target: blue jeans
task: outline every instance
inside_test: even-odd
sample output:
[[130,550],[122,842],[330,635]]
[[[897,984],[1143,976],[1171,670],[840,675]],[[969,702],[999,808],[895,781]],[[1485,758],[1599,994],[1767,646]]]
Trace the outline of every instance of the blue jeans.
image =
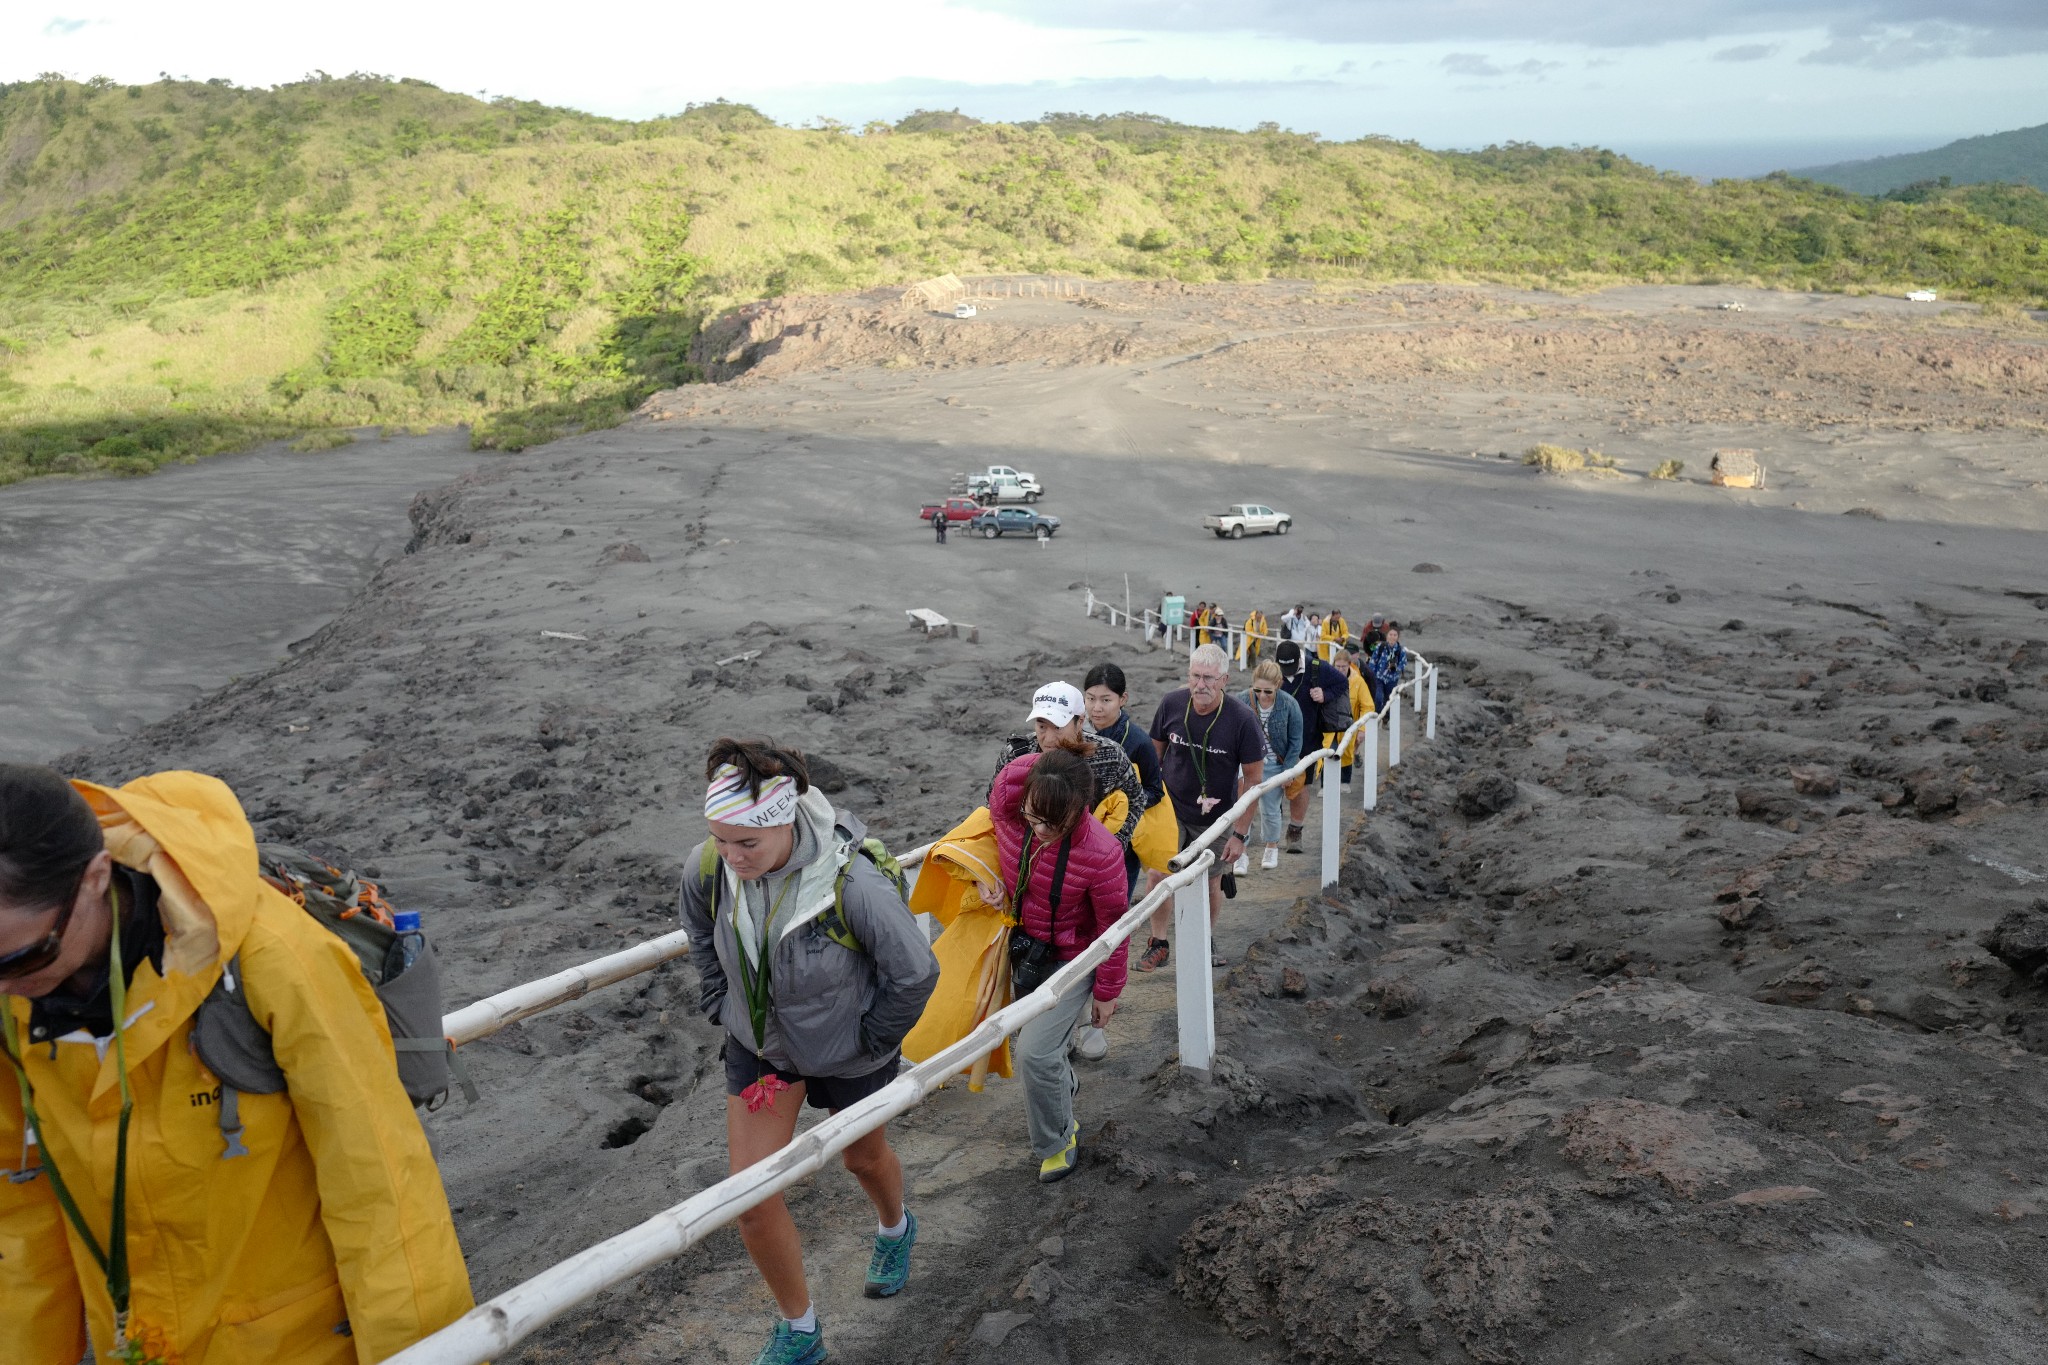
[[1281,842],[1285,827],[1284,788],[1276,787],[1261,794],[1253,834],[1254,840],[1274,844]]

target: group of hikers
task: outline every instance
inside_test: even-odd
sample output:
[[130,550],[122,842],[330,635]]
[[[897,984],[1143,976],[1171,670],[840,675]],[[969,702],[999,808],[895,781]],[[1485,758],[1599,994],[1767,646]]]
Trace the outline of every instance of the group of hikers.
[[1255,608],[1235,624],[1221,604],[1200,601],[1188,611],[1183,622],[1197,645],[1216,643],[1234,657],[1241,651],[1245,666],[1254,666],[1263,657],[1276,656],[1279,646],[1294,642],[1323,664],[1337,662],[1342,655],[1350,654],[1352,667],[1363,671],[1375,708],[1383,707],[1389,691],[1399,684],[1408,661],[1399,623],[1374,613],[1356,635],[1340,609],[1333,607],[1326,613],[1311,612],[1298,603],[1283,612],[1276,623],[1270,621],[1263,610]]
[[[174,771],[107,788],[28,765],[0,765],[0,1020],[12,1085],[0,1089],[0,1334],[7,1365],[76,1365],[82,1356],[167,1365],[371,1365],[448,1324],[474,1303],[434,1155],[399,1070],[417,1038],[403,1037],[360,948],[267,871],[239,801],[218,779]],[[982,805],[935,844],[914,887],[860,819],[826,799],[799,751],[764,741],[718,740],[705,756],[705,841],[684,857],[679,900],[707,1019],[722,1029],[730,1168],[747,1168],[790,1143],[803,1106],[838,1112],[889,1085],[904,1059],[932,1057],[1089,949],[1243,793],[1376,706],[1369,668],[1344,638],[1325,651],[1288,637],[1233,692],[1229,656],[1213,638],[1191,650],[1184,686],[1162,696],[1143,728],[1130,717],[1127,678],[1114,663],[1036,689],[1021,733],[1003,742]],[[1021,1076],[1031,1156],[1040,1182],[1064,1180],[1080,1162],[1074,1058],[1101,1059],[1126,981],[1125,941],[1017,1034],[968,1068],[974,1089],[990,1071]],[[740,1237],[780,1309],[756,1365],[816,1365],[826,1354],[794,1220],[778,1195],[739,1216]],[[885,1129],[877,1128],[842,1153],[877,1215],[865,1293],[883,1299],[904,1288],[919,1227]],[[1239,878],[1300,849],[1310,779],[1299,779],[1232,823],[1207,877],[1211,928]],[[1148,973],[1168,964],[1170,909],[1161,904],[1134,967]],[[250,1083],[225,1058],[254,1048],[275,1084]],[[914,916],[922,911],[944,926],[932,943]],[[1388,622],[1377,644],[1399,651],[1398,627]]]

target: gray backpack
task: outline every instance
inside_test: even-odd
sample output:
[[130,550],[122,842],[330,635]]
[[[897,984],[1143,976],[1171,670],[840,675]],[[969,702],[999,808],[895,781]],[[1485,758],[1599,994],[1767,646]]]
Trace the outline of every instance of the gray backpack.
[[[390,907],[378,885],[290,846],[264,845],[258,849],[263,878],[350,946],[384,1009],[396,1052],[398,1075],[414,1105],[434,1108],[457,1083],[471,1103],[478,1098],[475,1087],[441,1028],[443,1008],[437,961],[429,943],[406,965]],[[195,1013],[192,1044],[199,1058],[223,1083],[217,1112],[227,1159],[246,1155],[237,1093],[270,1094],[286,1091],[289,1080],[277,1063],[271,1037],[249,1010],[238,954],[225,964],[222,976]]]

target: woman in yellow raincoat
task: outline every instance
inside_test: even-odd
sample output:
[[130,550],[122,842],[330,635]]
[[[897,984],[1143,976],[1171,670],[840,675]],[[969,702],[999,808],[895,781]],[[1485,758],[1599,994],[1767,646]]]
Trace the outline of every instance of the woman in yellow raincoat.
[[[166,772],[114,789],[66,782],[44,768],[0,764],[0,1014],[7,1054],[0,1075],[0,1352],[7,1365],[76,1365],[91,1343],[95,1361],[126,1347],[125,1359],[206,1365],[371,1365],[460,1317],[474,1302],[439,1175],[398,1073],[386,1018],[350,947],[260,878],[254,836],[233,794],[215,778]],[[220,1086],[193,1049],[194,1012],[236,958],[250,1010],[270,1036],[287,1091],[238,1095],[242,1151],[227,1154],[219,1121]],[[126,1166],[115,1160],[125,1130]]]

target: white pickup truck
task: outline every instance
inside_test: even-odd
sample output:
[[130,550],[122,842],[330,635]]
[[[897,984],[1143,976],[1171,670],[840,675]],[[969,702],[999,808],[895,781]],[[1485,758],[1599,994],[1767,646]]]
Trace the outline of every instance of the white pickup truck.
[[969,493],[985,503],[1012,502],[1035,503],[1043,493],[1043,489],[1032,473],[1019,471],[1007,466],[991,466],[983,473],[968,476],[967,483]]
[[1204,518],[1203,525],[1219,538],[1239,539],[1248,533],[1286,535],[1291,527],[1292,516],[1259,504],[1238,504],[1219,514],[1213,514]]

